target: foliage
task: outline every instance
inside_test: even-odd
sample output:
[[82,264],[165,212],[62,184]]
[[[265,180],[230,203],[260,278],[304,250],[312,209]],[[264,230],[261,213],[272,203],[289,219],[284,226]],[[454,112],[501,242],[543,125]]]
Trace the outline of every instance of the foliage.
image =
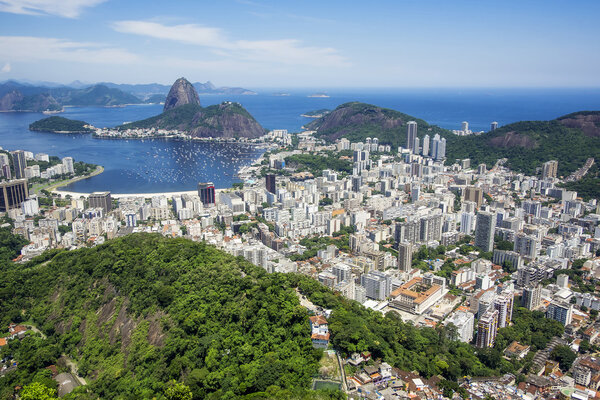
[[352,164],[349,160],[345,160],[334,157],[310,154],[295,154],[285,158],[286,165],[297,169],[298,170],[306,170],[312,173],[316,176],[321,175],[323,170],[328,169],[340,172],[352,173]]
[[4,228],[0,228],[0,265],[9,261],[17,257],[20,253],[22,247],[29,243],[27,240],[20,236],[12,234],[11,228],[8,227]]
[[512,325],[504,328],[499,329],[494,348],[500,351],[504,350],[512,341],[516,341],[522,344],[532,346],[533,350],[539,350],[545,348],[552,338],[556,336],[560,337],[564,330],[564,326],[557,321],[545,318],[544,312],[536,311],[531,311],[520,307],[516,307],[513,312]]
[[57,399],[56,394],[56,390],[48,387],[38,382],[34,382],[29,385],[25,386],[19,394],[20,400],[52,400]]
[[561,369],[564,371],[568,371],[573,363],[577,356],[575,352],[573,352],[569,346],[565,345],[557,345],[550,354],[550,358],[555,361],[558,361]]
[[579,181],[565,183],[559,186],[571,191],[577,191],[578,196],[582,197],[584,201],[588,201],[591,199],[600,199],[600,169],[598,166],[598,161],[596,161],[585,176]]
[[62,132],[75,133],[82,133],[93,132],[90,128],[86,127],[87,123],[79,120],[73,120],[58,116],[53,116],[39,120],[29,125],[29,130],[36,131]]
[[169,400],[192,400],[192,393],[189,387],[181,383],[178,383],[174,380],[172,380],[165,391],[165,397]]

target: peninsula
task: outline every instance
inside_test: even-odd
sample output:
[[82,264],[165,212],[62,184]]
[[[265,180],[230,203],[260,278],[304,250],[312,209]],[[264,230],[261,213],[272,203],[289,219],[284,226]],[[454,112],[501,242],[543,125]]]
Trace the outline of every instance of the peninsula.
[[53,116],[39,120],[29,125],[29,130],[34,131],[48,132],[73,134],[74,133],[92,133],[95,128],[86,122],[78,120],[73,120],[58,116]]

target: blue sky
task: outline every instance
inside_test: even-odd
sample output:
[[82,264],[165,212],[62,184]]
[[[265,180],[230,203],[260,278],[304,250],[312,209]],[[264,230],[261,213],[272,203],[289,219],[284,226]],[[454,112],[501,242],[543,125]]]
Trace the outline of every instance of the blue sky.
[[505,1],[465,0],[296,1],[226,0],[209,1],[65,0],[0,0],[0,80],[23,79],[69,83],[75,79],[87,82],[110,81],[120,83],[171,83],[180,75],[194,81],[210,80],[218,86],[276,87],[600,87],[600,24],[596,23],[600,10],[600,0]]

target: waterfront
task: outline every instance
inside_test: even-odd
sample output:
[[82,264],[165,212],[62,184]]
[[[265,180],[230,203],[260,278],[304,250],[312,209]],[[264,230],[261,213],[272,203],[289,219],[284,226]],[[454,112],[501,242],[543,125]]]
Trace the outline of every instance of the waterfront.
[[[30,132],[27,125],[46,116],[40,113],[1,113],[0,118],[0,145],[8,150],[21,149],[64,157],[71,156],[78,160],[105,166],[104,173],[89,179],[76,182],[62,189],[77,192],[108,190],[118,193],[150,193],[194,190],[198,181],[213,181],[218,188],[225,188],[238,181],[234,176],[239,168],[249,164],[260,156],[264,150],[237,144],[194,142],[152,139],[136,140],[98,140],[89,135]],[[377,90],[328,90],[329,98],[308,98],[308,94],[320,91],[311,89],[301,92],[293,92],[288,96],[274,96],[276,89],[260,91],[259,96],[201,95],[200,100],[204,106],[227,100],[240,102],[266,129],[287,129],[292,132],[300,130],[302,125],[313,119],[301,117],[304,112],[324,108],[332,109],[347,101],[360,101],[395,109],[448,129],[458,129],[462,120],[468,120],[472,130],[487,130],[491,121],[496,120],[502,125],[520,120],[536,120],[551,119],[578,110],[600,108],[600,90],[571,89],[465,90],[445,89]],[[113,127],[122,123],[146,118],[161,113],[162,105],[154,104],[110,108],[90,107],[68,107],[60,115],[68,118],[84,120],[98,127]]]

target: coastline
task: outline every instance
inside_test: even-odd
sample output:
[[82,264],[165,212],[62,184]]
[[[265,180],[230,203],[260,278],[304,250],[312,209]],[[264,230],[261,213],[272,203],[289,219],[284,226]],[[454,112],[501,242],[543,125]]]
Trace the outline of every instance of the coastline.
[[[155,196],[164,196],[168,197],[184,195],[185,194],[191,195],[195,195],[199,194],[197,190],[189,190],[187,191],[159,192],[151,193],[111,193],[111,198],[115,199],[124,198],[151,198]],[[86,198],[92,193],[76,192],[60,190],[54,190],[53,193],[58,195],[61,197],[71,196],[73,198],[78,198],[82,197]],[[221,188],[222,189],[215,189],[215,193],[225,192],[234,189],[230,188],[225,189]]]
[[49,186],[45,187],[41,187],[37,189],[34,193],[38,194],[42,190],[46,190],[52,193],[56,193],[60,187],[63,187],[75,182],[93,177],[98,175],[104,172],[104,167],[99,165],[93,172],[88,175],[81,176],[70,179],[66,181],[56,182]]

